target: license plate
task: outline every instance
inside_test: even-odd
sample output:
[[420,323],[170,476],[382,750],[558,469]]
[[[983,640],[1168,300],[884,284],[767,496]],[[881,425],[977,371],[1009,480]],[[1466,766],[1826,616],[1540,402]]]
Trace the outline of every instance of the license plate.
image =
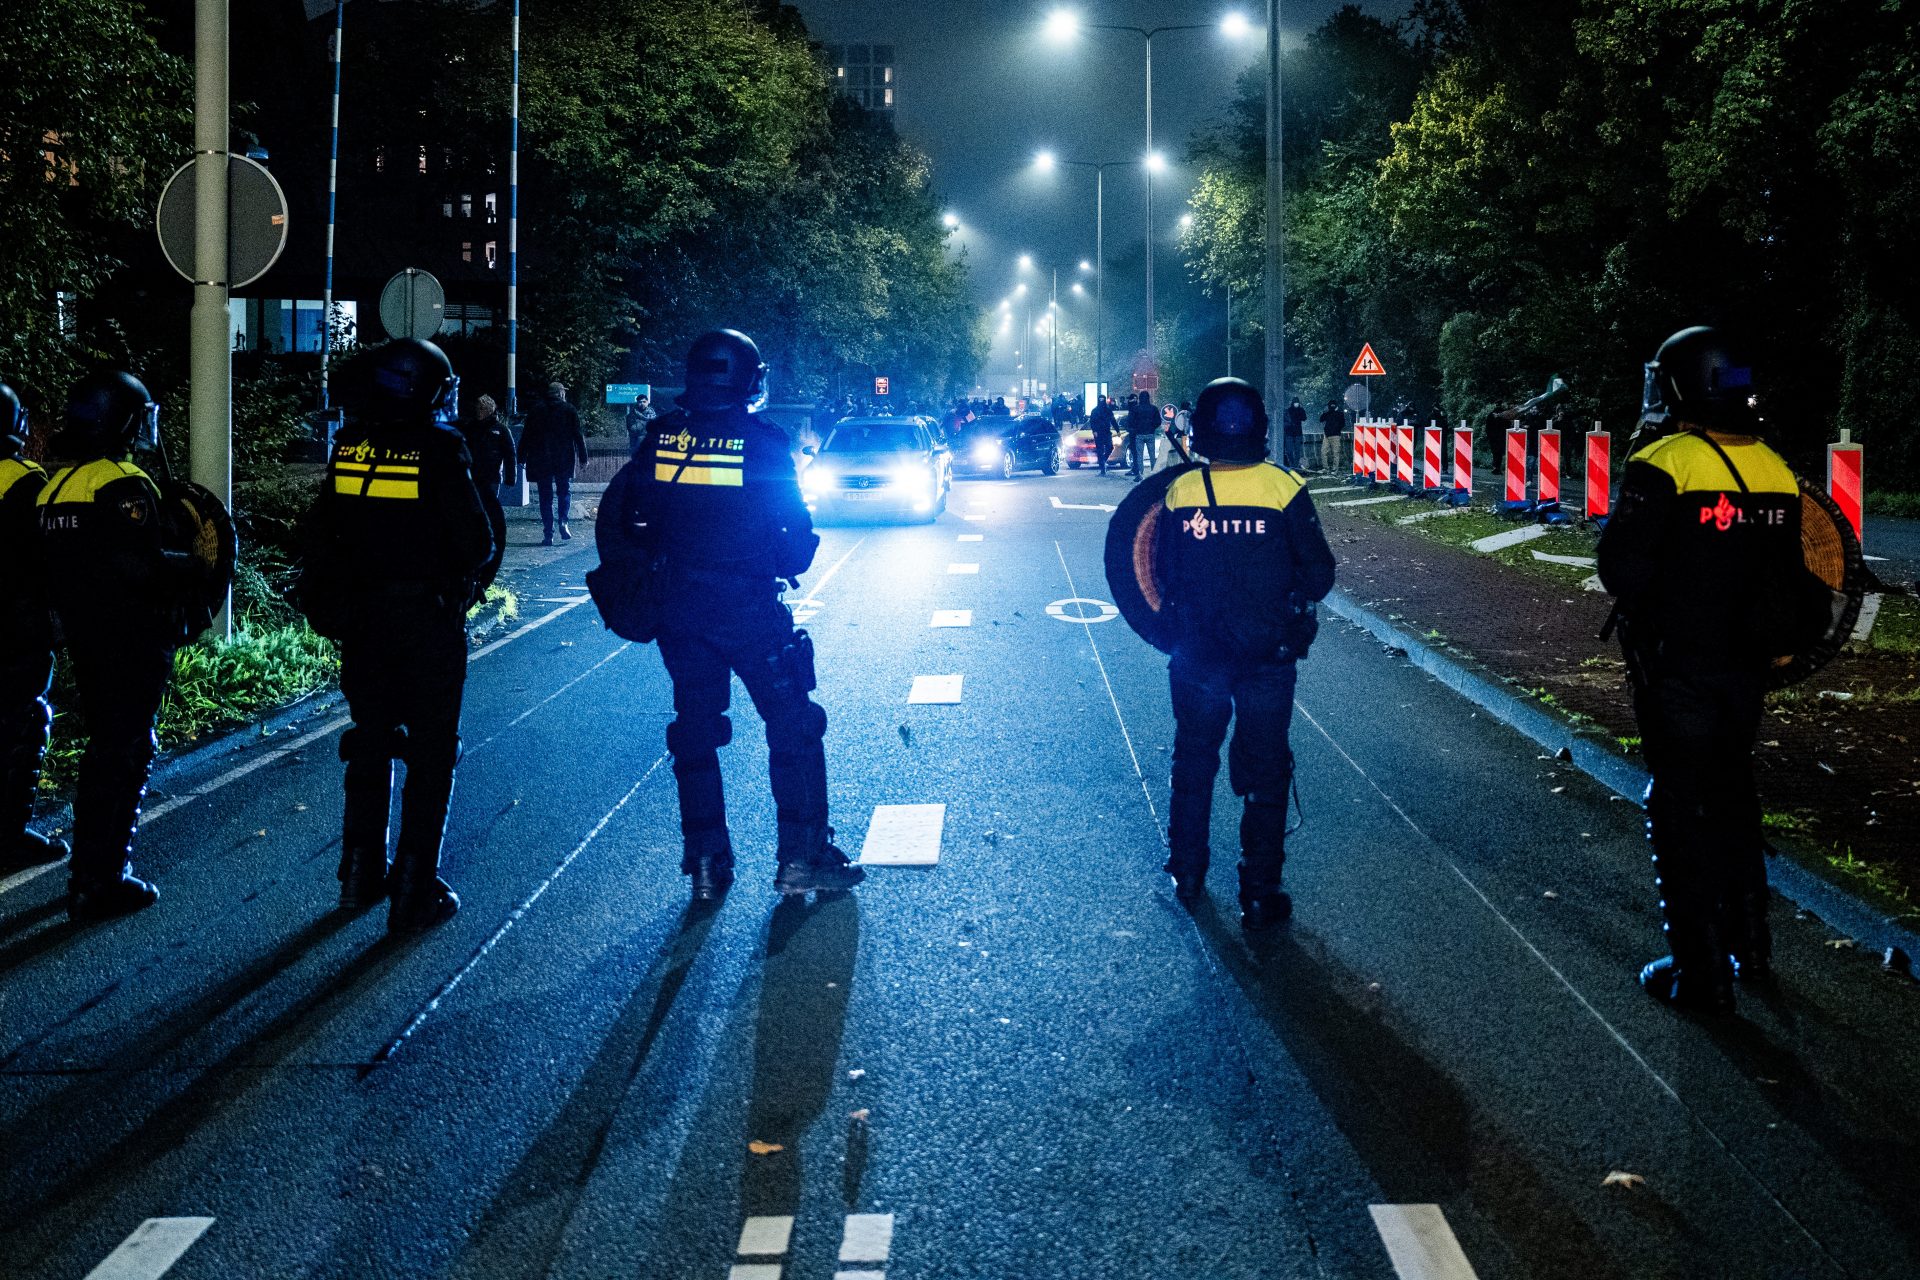
[[842,492],[841,497],[848,501],[871,501],[878,500],[884,496],[880,491],[862,491],[851,490]]

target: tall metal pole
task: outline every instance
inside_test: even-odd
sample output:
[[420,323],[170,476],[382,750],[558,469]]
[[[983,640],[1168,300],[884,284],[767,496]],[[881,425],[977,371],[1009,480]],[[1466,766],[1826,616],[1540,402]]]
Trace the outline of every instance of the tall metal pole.
[[1157,343],[1154,325],[1154,258],[1153,183],[1152,35],[1148,33],[1145,38],[1146,52],[1146,153],[1145,166],[1146,272],[1145,295],[1146,347],[1152,369],[1157,372]]
[[506,406],[509,417],[517,413],[517,344],[518,312],[517,283],[518,182],[520,75],[520,0],[513,0],[512,31],[511,129],[509,185],[508,283],[507,291],[508,335]]
[[[231,337],[229,303],[229,159],[228,0],[196,0],[194,141],[195,153],[195,276],[190,321],[190,476],[231,508]],[[224,603],[211,628],[217,639],[230,635],[230,608]]]
[[[1103,189],[1104,167],[1096,167],[1096,362],[1094,381],[1097,389],[1104,386],[1103,342],[1104,307],[1103,284],[1104,276]],[[1091,405],[1086,411],[1091,412]]]
[[330,408],[329,383],[335,254],[335,230],[341,82],[341,62],[343,51],[344,0],[336,0],[336,26],[332,42],[333,82],[328,197],[323,294],[320,375],[320,409]]
[[1060,319],[1058,305],[1057,284],[1058,270],[1056,265],[1051,270],[1050,306],[1049,311],[1050,365],[1049,399],[1059,394],[1058,334]]
[[1231,284],[1229,280],[1224,287],[1226,310],[1226,376],[1233,377],[1233,340]]
[[1263,279],[1265,334],[1264,380],[1268,404],[1273,407],[1270,448],[1273,457],[1282,457],[1282,414],[1277,410],[1286,403],[1284,351],[1284,253],[1282,231],[1282,103],[1280,30],[1281,0],[1267,0],[1267,36],[1268,82],[1266,130],[1266,176],[1265,259]]

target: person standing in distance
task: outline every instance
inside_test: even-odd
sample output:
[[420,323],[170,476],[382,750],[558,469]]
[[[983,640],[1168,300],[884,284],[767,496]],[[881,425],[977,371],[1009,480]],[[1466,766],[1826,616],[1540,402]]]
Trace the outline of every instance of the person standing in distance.
[[516,472],[516,452],[512,434],[497,412],[497,404],[491,396],[481,395],[475,403],[475,415],[470,419],[460,419],[459,428],[468,448],[475,486],[489,520],[494,544],[493,552],[478,581],[478,591],[482,596],[496,578],[504,558],[507,528],[506,518],[500,496],[501,485],[513,483]]
[[1137,481],[1154,470],[1156,459],[1156,442],[1160,425],[1159,415],[1148,392],[1140,391],[1128,411],[1126,425],[1130,458],[1130,477]]
[[1167,491],[1157,556],[1165,592],[1162,607],[1172,638],[1170,685],[1175,724],[1167,870],[1182,901],[1201,897],[1210,858],[1209,827],[1221,747],[1233,725],[1228,761],[1230,787],[1245,802],[1240,827],[1239,899],[1244,929],[1260,932],[1286,920],[1292,900],[1280,889],[1293,761],[1287,741],[1299,662],[1318,630],[1313,604],[1331,591],[1335,562],[1301,475],[1265,462],[1269,419],[1258,391],[1242,379],[1221,378],[1204,388],[1193,411],[1194,448],[1209,461],[1177,476]]
[[0,875],[26,867],[57,861],[69,853],[67,844],[31,829],[42,761],[52,716],[47,700],[54,664],[52,625],[45,594],[37,526],[37,498],[48,480],[44,470],[24,455],[30,429],[25,408],[13,388],[0,380],[0,543],[9,549],[8,606],[0,621]]
[[1651,780],[1645,809],[1669,954],[1644,966],[1639,981],[1652,996],[1675,1007],[1704,1012],[1731,1011],[1734,979],[1763,979],[1770,974],[1771,945],[1761,812],[1751,758],[1771,663],[1823,627],[1828,602],[1804,567],[1799,482],[1787,464],[1761,440],[1755,372],[1745,353],[1717,329],[1696,326],[1670,336],[1646,367],[1642,422],[1673,431],[1634,454],[1624,470],[1620,495],[1597,549],[1600,579],[1613,596]]
[[1110,397],[1102,395],[1096,407],[1089,416],[1088,424],[1094,438],[1095,450],[1098,456],[1099,473],[1103,476],[1107,475],[1108,463],[1112,451],[1114,434],[1118,422]]
[[[460,747],[459,722],[468,651],[464,619],[493,550],[490,520],[473,481],[469,452],[452,422],[457,416],[457,379],[444,352],[429,342],[401,338],[368,353],[349,394],[350,419],[340,432],[308,524],[300,601],[316,631],[340,643],[342,688],[354,720],[341,739],[345,795],[340,870],[342,907],[360,910],[390,896],[389,931],[431,928],[458,912],[459,899],[438,872]],[[394,760],[407,763],[399,830],[389,871],[388,828]]]
[[737,674],[765,723],[778,825],[776,886],[783,895],[850,889],[865,877],[831,841],[823,738],[828,718],[809,694],[816,686],[812,642],[780,599],[781,582],[807,570],[818,546],[785,432],[757,416],[767,401],[767,370],[752,339],[735,330],[719,330],[696,338],[689,351],[680,408],[656,420],[646,444],[606,495],[597,537],[604,562],[631,563],[637,553],[660,561],[658,645],[672,684],[676,716],[666,735],[678,789],[684,850],[682,865],[696,902],[716,901],[733,882],[735,856],[729,835],[718,749],[731,740],[729,709],[732,675]]
[[570,490],[576,462],[583,467],[588,461],[588,453],[578,413],[566,399],[567,389],[559,380],[549,384],[546,396],[529,410],[520,445],[520,455],[529,477],[538,489],[543,528],[543,545],[553,545],[556,524],[555,499],[558,505],[557,527],[561,541],[570,540]]
[[1329,400],[1319,419],[1322,426],[1323,440],[1321,468],[1338,475],[1347,467],[1342,448],[1346,431],[1346,413],[1336,401]]
[[141,381],[125,371],[107,371],[83,379],[69,395],[61,431],[50,442],[50,454],[61,463],[37,497],[40,538],[50,602],[71,659],[76,690],[89,737],[76,788],[68,910],[73,920],[97,920],[138,911],[158,900],[158,890],[132,873],[130,853],[155,752],[154,724],[172,673],[173,653],[186,639],[186,574],[168,556],[162,533],[160,490],[130,458],[136,444],[157,445],[159,408]]

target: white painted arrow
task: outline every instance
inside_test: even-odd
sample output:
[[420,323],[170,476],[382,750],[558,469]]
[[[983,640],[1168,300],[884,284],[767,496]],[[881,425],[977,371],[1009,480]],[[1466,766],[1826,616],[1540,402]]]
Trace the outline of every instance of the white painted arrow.
[[1050,495],[1050,503],[1054,509],[1069,510],[1096,510],[1110,513],[1116,510],[1116,506],[1105,504],[1096,504],[1092,505],[1063,503],[1058,497]]

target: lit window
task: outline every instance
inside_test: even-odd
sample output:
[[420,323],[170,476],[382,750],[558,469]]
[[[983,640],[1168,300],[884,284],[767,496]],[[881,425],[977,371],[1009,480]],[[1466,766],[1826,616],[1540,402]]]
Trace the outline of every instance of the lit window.
[[484,253],[486,265],[490,269],[496,269],[498,265],[498,250],[496,241],[487,241],[484,246]]
[[836,68],[836,77],[839,79],[844,81],[846,77],[846,68],[843,66]]
[[891,66],[883,67],[883,83],[891,85],[893,81],[893,69]]
[[473,215],[473,201],[471,193],[462,193],[460,200],[461,217],[470,219]]
[[884,92],[884,103],[886,107],[891,108],[894,104],[894,90],[888,87]]
[[497,193],[489,192],[484,197],[484,203],[485,219],[488,224],[498,223],[498,210]]
[[443,216],[449,219],[453,217],[453,203],[450,195],[443,200]]
[[470,263],[473,259],[473,243],[469,241],[467,242],[462,242],[462,261]]
[[428,149],[426,145],[422,144],[418,150],[417,165],[418,173],[425,175],[428,171]]
[[384,173],[386,169],[386,150],[384,146],[379,146],[375,148],[374,159],[374,168],[376,173]]

